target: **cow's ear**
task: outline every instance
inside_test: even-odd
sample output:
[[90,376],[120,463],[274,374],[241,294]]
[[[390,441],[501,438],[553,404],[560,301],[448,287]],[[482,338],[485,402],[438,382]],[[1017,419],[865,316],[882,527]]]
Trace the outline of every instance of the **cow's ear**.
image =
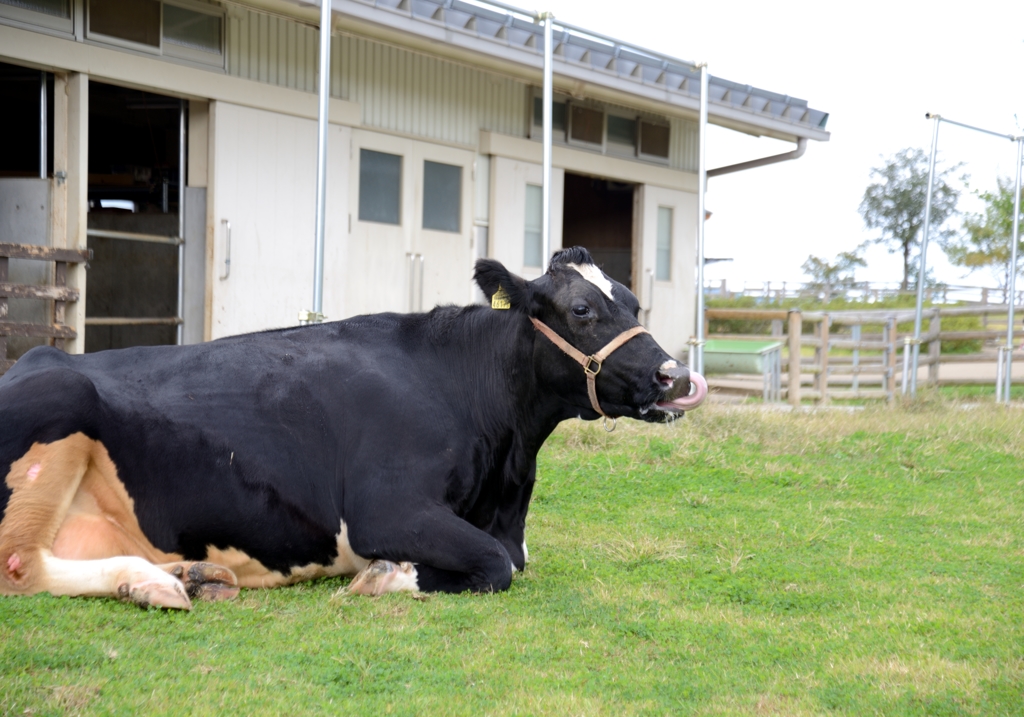
[[527,306],[529,291],[528,283],[522,278],[511,273],[500,262],[490,259],[481,259],[476,262],[474,278],[479,287],[493,307],[499,309],[521,309]]

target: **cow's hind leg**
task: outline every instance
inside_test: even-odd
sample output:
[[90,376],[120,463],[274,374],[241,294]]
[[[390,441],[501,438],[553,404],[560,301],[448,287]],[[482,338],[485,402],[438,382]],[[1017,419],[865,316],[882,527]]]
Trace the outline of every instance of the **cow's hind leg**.
[[143,558],[125,555],[95,559],[70,559],[54,556],[53,547],[84,480],[97,461],[96,443],[79,432],[51,443],[33,445],[23,457],[13,463],[5,481],[11,493],[0,527],[0,594],[31,594],[46,592],[57,595],[118,597],[143,605],[189,609],[191,604],[181,581]]
[[227,568],[207,562],[175,562],[163,564],[157,566],[182,582],[189,597],[195,599],[211,602],[233,599],[240,593],[235,574]]

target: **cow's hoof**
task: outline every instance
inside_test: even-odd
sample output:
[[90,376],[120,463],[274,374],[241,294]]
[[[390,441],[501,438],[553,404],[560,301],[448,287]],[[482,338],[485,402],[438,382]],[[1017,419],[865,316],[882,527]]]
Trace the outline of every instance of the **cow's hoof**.
[[125,583],[119,586],[118,591],[119,596],[123,599],[145,608],[152,606],[168,609],[174,609],[191,610],[192,604],[181,582],[174,580],[164,581],[148,580],[133,584]]
[[176,563],[164,566],[167,573],[181,580],[189,598],[213,602],[232,599],[238,595],[237,578],[231,570],[221,566],[204,562]]
[[418,591],[415,567],[410,562],[404,562],[398,564],[385,560],[374,560],[365,568],[357,574],[348,588],[350,593],[371,596],[379,596],[389,592],[405,591]]

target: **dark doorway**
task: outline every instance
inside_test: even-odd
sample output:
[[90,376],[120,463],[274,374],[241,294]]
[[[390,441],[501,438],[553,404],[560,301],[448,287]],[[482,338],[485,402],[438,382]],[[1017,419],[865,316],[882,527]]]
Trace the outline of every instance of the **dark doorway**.
[[[159,239],[175,238],[179,232],[180,151],[181,103],[178,99],[94,82],[89,83],[89,247],[95,253],[89,268],[86,301],[87,328],[85,348],[87,352],[132,346],[176,344],[177,330],[174,320],[178,306],[178,247],[171,243],[159,243]],[[151,240],[135,240],[96,235],[103,232],[120,232],[148,236]]]
[[[0,96],[4,108],[0,115],[0,136],[5,137],[3,148],[0,152],[0,177],[45,177],[52,174],[53,134],[53,75],[35,70],[0,62]],[[46,86],[46,115],[47,126],[45,136],[47,147],[45,155],[47,167],[40,173],[41,105],[42,84],[45,80]]]
[[633,260],[633,220],[635,185],[566,172],[564,182],[564,200],[562,244],[566,247],[582,246],[588,249],[596,262],[608,276],[632,289]]

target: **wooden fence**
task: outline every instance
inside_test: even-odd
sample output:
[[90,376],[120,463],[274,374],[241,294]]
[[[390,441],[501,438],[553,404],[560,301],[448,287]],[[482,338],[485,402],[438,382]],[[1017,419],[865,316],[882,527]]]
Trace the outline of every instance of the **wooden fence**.
[[[912,354],[914,310],[817,311],[733,309],[707,309],[705,315],[705,335],[710,339],[745,339],[761,341],[771,337],[786,340],[787,350],[782,362],[784,394],[793,406],[806,398],[825,404],[831,399],[877,399],[892,400],[901,393],[908,370],[904,364]],[[923,316],[918,365],[927,368],[926,384],[991,384],[995,388],[995,379],[963,377],[939,379],[942,364],[997,364],[997,346],[1005,345],[1008,310],[1006,304],[926,309]],[[709,322],[716,319],[765,322],[771,333],[747,334],[709,333]],[[942,341],[980,341],[983,351],[965,354],[942,354]],[[975,330],[942,330],[942,319],[977,316],[983,328]],[[1015,329],[1013,346],[1019,347],[1024,335],[1024,330]],[[1019,349],[1012,352],[1013,362],[1024,361],[1024,351]],[[1024,318],[1024,307],[1015,307],[1017,321]]]
[[[65,340],[76,338],[77,334],[73,328],[65,324],[67,304],[79,301],[79,291],[67,287],[67,265],[86,262],[90,258],[88,249],[81,251],[20,244],[0,243],[0,374],[6,372],[15,362],[7,358],[8,341],[9,337],[40,337],[49,339],[52,344],[63,351]],[[9,281],[9,259],[53,262],[52,284],[37,285],[31,284],[16,284]],[[41,300],[52,302],[52,311],[47,312],[50,318],[49,323],[8,322],[9,298]]]

